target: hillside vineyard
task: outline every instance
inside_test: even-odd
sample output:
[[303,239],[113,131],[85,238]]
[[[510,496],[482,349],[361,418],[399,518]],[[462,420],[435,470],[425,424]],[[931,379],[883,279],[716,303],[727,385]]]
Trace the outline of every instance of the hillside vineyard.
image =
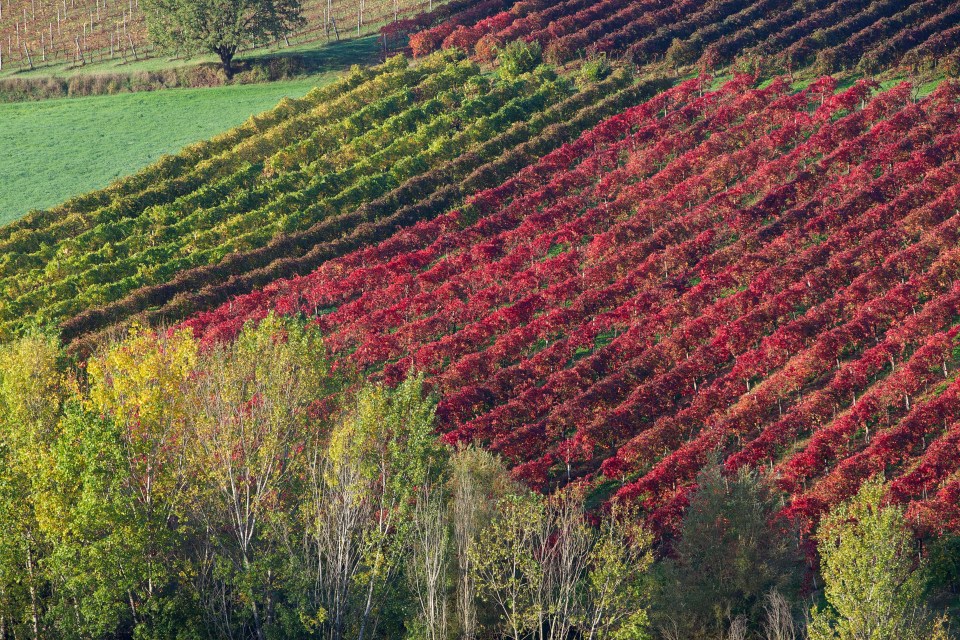
[[245,131],[154,167],[132,181],[132,194],[124,189],[69,206],[68,216],[28,218],[3,234],[3,287],[7,303],[0,314],[8,322],[17,322],[27,312],[55,320],[73,312],[106,304],[141,286],[169,280],[185,269],[222,260],[226,255],[263,246],[281,234],[305,229],[382,195],[411,178],[473,146],[479,147],[522,117],[563,97],[564,87],[554,79],[533,77],[490,84],[480,77],[478,66],[468,61],[449,61],[446,55],[412,69],[400,58],[373,70],[361,70],[332,87],[278,107],[276,115],[254,123]]
[[392,384],[412,370],[423,371],[440,396],[440,427],[449,442],[480,440],[508,460],[516,477],[542,489],[576,479],[616,484],[615,495],[640,502],[659,532],[675,528],[698,469],[719,449],[729,470],[747,464],[775,467],[779,485],[794,497],[784,511],[810,524],[828,507],[852,495],[866,478],[881,470],[894,480],[894,493],[927,528],[956,527],[956,447],[958,272],[960,166],[958,87],[946,83],[920,101],[907,83],[875,94],[867,81],[837,92],[833,79],[823,77],[797,93],[780,79],[761,89],[742,76],[709,92],[706,78],[691,80],[605,121],[506,181],[473,197],[467,207],[405,230],[374,247],[328,262],[310,276],[279,282],[185,323],[207,341],[229,340],[248,321],[270,312],[316,316],[332,355]]
[[[0,640],[956,640],[960,615],[960,0],[201,0],[169,0],[177,6],[122,0],[0,0],[1,74],[11,88],[10,132],[0,127],[14,207],[0,231]],[[99,158],[123,167],[127,176],[88,194],[62,175],[69,164],[92,174]],[[104,76],[123,32],[131,48],[153,38],[164,55]],[[219,134],[152,162],[132,148],[199,138],[207,119]],[[75,196],[55,207],[16,216],[37,203],[36,186]],[[221,56],[223,67],[178,57],[186,42]],[[229,131],[228,126],[282,97],[291,96]],[[247,48],[234,76],[231,55],[241,40]]]
[[412,30],[410,45],[415,56],[443,48],[457,47],[473,51],[478,57],[491,59],[497,47],[518,38],[541,43],[549,60],[562,64],[587,54],[623,55],[639,66],[665,59],[675,65],[695,64],[707,69],[734,63],[770,72],[790,72],[812,65],[820,74],[853,68],[872,74],[901,61],[912,66],[958,64],[957,44],[960,40],[960,6],[947,0],[807,0],[800,2],[785,0],[612,0],[520,1],[507,8],[502,0],[485,0],[448,16],[455,3],[439,11],[435,22],[423,16],[391,26],[390,31]]

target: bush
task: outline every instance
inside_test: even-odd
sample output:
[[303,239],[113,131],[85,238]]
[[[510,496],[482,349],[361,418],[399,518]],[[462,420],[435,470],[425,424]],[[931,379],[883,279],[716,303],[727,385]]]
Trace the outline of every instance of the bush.
[[543,59],[541,45],[537,42],[529,43],[519,40],[508,44],[498,53],[498,60],[501,70],[510,77],[515,77],[531,71],[541,64]]
[[591,58],[584,62],[580,70],[578,78],[578,86],[584,86],[597,83],[607,78],[612,71],[612,67],[605,53]]
[[665,55],[666,62],[675,69],[692,64],[697,60],[700,54],[700,48],[696,40],[682,40],[674,38]]

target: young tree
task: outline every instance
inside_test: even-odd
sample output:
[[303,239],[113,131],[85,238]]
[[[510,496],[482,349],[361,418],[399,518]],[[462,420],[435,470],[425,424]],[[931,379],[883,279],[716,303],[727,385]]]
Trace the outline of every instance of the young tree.
[[[307,482],[310,499],[304,505],[306,553],[316,587],[311,606],[316,613],[315,623],[329,639],[376,637],[383,611],[397,603],[396,590],[416,532],[415,517],[418,501],[424,500],[423,487],[438,487],[446,461],[446,451],[433,434],[435,402],[424,393],[422,376],[410,376],[395,389],[369,384],[363,386],[335,425],[327,440],[317,439],[309,446]],[[435,523],[422,525],[432,530],[429,535],[438,535]]]
[[449,636],[448,589],[451,573],[451,538],[447,510],[448,491],[444,483],[430,479],[418,489],[410,534],[410,547],[407,572],[418,607],[420,632],[425,640],[444,640]]
[[151,37],[160,46],[170,49],[213,53],[219,57],[228,79],[234,77],[233,59],[241,48],[268,44],[288,34],[304,24],[300,0],[141,0]]
[[[46,561],[55,587],[50,602],[50,630],[63,637],[106,637],[116,633],[131,635],[136,628],[141,632],[155,622],[152,617],[157,594],[175,571],[170,555],[164,553],[164,563],[157,563],[158,543],[155,530],[146,519],[146,511],[132,506],[131,482],[120,425],[110,419],[96,415],[73,401],[67,406],[58,437],[51,449],[45,482],[35,491],[47,514],[41,523],[52,548]],[[172,531],[167,541],[172,548],[180,543]],[[184,628],[187,620],[182,618],[177,621]]]
[[644,640],[650,637],[647,607],[650,596],[650,581],[648,573],[653,561],[651,549],[652,537],[641,525],[639,516],[635,511],[615,505],[610,515],[601,522],[588,558],[588,571],[580,624],[581,636],[586,640]]
[[811,640],[918,640],[929,637],[930,629],[925,619],[922,600],[924,582],[923,567],[916,567],[913,536],[907,525],[901,508],[883,505],[884,487],[882,481],[874,480],[866,484],[852,500],[835,508],[821,523],[817,534],[827,607],[813,609],[809,632]]
[[583,493],[572,489],[560,492],[547,498],[545,517],[534,530],[534,553],[541,566],[542,581],[535,593],[536,637],[542,640],[565,640],[582,615],[583,608],[584,584],[589,571],[590,552],[595,541],[595,530],[587,521],[583,506]]
[[494,519],[498,502],[516,488],[507,471],[499,460],[488,451],[472,446],[457,451],[452,457],[450,464],[450,508],[457,566],[455,592],[460,637],[466,640],[474,640],[478,635],[481,621],[478,605],[480,601],[479,585],[472,558],[472,549],[479,544],[480,535]]
[[310,413],[311,405],[323,396],[330,378],[317,331],[270,315],[256,326],[247,326],[233,343],[218,345],[201,355],[197,374],[191,379],[188,394],[192,448],[191,473],[201,484],[194,504],[208,534],[209,543],[220,562],[214,572],[217,598],[206,600],[224,628],[249,627],[252,637],[263,638],[273,623],[274,571],[270,563],[279,543],[273,529],[282,527],[297,511],[299,488],[296,482],[313,425]]
[[43,616],[46,608],[42,594],[49,582],[41,561],[50,550],[44,539],[33,488],[41,483],[47,466],[49,446],[55,437],[62,403],[67,394],[59,363],[60,353],[54,340],[35,334],[0,347],[0,533],[0,626],[14,637],[40,638],[45,632]]
[[798,626],[795,621],[792,603],[775,589],[767,594],[764,601],[764,622],[763,627],[765,640],[797,640],[798,634]]
[[505,626],[504,635],[514,640],[521,640],[531,634],[539,620],[535,595],[543,582],[543,568],[535,554],[536,533],[544,524],[546,516],[543,500],[532,494],[507,496],[497,504],[498,515],[492,523],[481,531],[478,542],[471,550],[471,564],[482,595],[488,597],[495,603]]
[[[188,443],[186,388],[196,370],[199,346],[188,332],[180,332],[168,335],[135,328],[124,341],[111,345],[88,362],[89,393],[83,400],[88,414],[104,417],[105,423],[92,423],[104,440],[99,444],[83,444],[91,451],[102,445],[105,456],[98,460],[71,460],[65,457],[62,463],[90,473],[90,481],[104,481],[105,498],[122,504],[116,508],[127,513],[137,524],[137,544],[141,545],[143,568],[142,581],[132,593],[130,607],[137,609],[152,601],[174,575],[175,558],[180,551],[175,532],[182,523],[190,485],[187,466]],[[114,469],[114,478],[97,478],[97,474],[107,473],[111,463],[107,456],[114,455],[115,445],[123,467]],[[97,492],[96,485],[86,487],[82,485],[62,489],[82,495],[87,491]],[[74,429],[73,438],[83,432],[82,424]]]

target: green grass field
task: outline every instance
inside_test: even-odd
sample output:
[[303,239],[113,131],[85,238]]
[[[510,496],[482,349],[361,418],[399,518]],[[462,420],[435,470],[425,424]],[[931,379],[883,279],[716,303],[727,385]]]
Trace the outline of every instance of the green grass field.
[[0,225],[14,220],[32,209],[48,208],[72,196],[105,186],[115,179],[128,175],[159,158],[162,154],[174,152],[190,143],[207,138],[241,123],[252,115],[270,108],[284,97],[301,97],[312,87],[330,82],[336,74],[329,73],[301,80],[257,85],[243,85],[206,89],[170,90],[109,96],[0,105],[0,188]]

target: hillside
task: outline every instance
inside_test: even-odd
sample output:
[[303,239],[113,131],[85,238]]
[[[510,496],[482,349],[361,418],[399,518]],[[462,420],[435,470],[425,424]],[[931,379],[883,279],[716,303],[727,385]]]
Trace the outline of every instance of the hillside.
[[[214,143],[185,151],[109,190],[69,202],[59,210],[32,215],[0,231],[4,296],[0,314],[5,331],[13,330],[29,316],[53,322],[85,311],[92,315],[76,321],[87,327],[167,302],[190,309],[191,299],[205,285],[232,284],[230,278],[264,267],[281,276],[317,264],[315,248],[328,241],[334,253],[358,247],[342,238],[354,232],[379,233],[435,215],[458,200],[449,179],[468,179],[458,188],[468,193],[524,165],[533,153],[543,153],[561,144],[565,136],[621,108],[644,91],[643,85],[624,89],[629,80],[623,73],[573,96],[570,82],[545,72],[491,81],[482,76],[477,65],[447,55],[410,68],[400,58],[374,69],[359,71],[302,101],[285,104],[245,129],[226,134]],[[407,207],[430,195],[437,200],[423,210]],[[291,144],[291,136],[304,131],[312,134]],[[594,106],[593,101],[612,92],[615,96]],[[61,268],[47,268],[55,257]]]
[[[913,285],[938,254],[925,255],[909,271],[884,272],[884,259],[904,265],[905,243],[921,242],[914,221],[927,188],[909,180],[941,180],[940,165],[952,166],[953,84],[947,83],[916,104],[919,88],[903,84],[883,92],[870,80],[839,89],[831,79],[763,83],[742,75],[705,94],[707,78],[685,81],[640,106],[630,107],[656,84],[631,84],[622,71],[579,90],[550,73],[488,78],[478,65],[451,51],[410,67],[398,58],[278,108],[252,125],[176,155],[116,186],[2,229],[2,322],[8,336],[36,323],[60,322],[63,336],[91,347],[118,322],[171,322],[257,288],[268,287],[187,323],[205,336],[231,336],[249,317],[262,317],[268,308],[319,316],[333,354],[376,376],[398,381],[410,367],[436,375],[444,429],[455,440],[482,439],[514,465],[516,476],[539,487],[587,476],[601,493],[636,497],[667,529],[705,455],[721,445],[732,465],[775,463],[783,485],[810,518],[849,494],[856,482],[828,490],[844,473],[865,474],[877,444],[868,435],[820,453],[822,408],[831,397],[830,425],[853,436],[876,416],[859,414],[853,397],[883,397],[887,428],[900,423],[881,382],[908,372],[915,345],[901,335],[902,315],[868,320],[849,314],[887,290],[885,283],[903,279],[901,297],[920,287],[934,301],[926,280]],[[618,24],[627,9],[610,2],[587,9],[524,2],[484,20],[481,14],[496,7],[444,5],[419,21],[428,26],[441,13],[449,20],[410,38],[415,49],[426,35],[446,30],[468,40],[505,33],[542,41],[550,59],[563,39]],[[637,61],[641,48],[685,33],[694,40],[737,35],[736,24],[760,34],[745,17],[720,20],[740,5],[720,3],[684,28],[666,26],[673,5],[616,29],[619,51]],[[816,19],[789,28],[786,12],[757,47],[781,46],[781,61],[794,56]],[[906,202],[893,219],[911,221],[902,240],[861,225],[859,215],[879,216],[894,195]],[[886,19],[874,6],[857,20],[861,58],[880,45]],[[923,410],[933,380],[923,376],[902,393],[900,413]],[[922,3],[896,20],[951,19],[937,3]],[[889,349],[891,370],[867,368],[878,349]],[[791,280],[797,272],[820,269],[805,290]],[[572,16],[539,33],[531,27],[564,14]],[[808,484],[853,453],[849,460],[821,483]],[[859,250],[847,247],[846,224],[853,225]],[[832,265],[852,260],[857,268],[832,275]],[[868,345],[850,327],[869,332],[877,343]],[[269,284],[320,267],[309,277]],[[431,267],[418,276],[408,272],[417,263]],[[892,346],[881,341],[889,330],[899,338]],[[385,285],[369,291],[371,272]],[[846,385],[841,395],[830,385],[835,377]],[[479,215],[477,226],[456,230]]]
[[[8,105],[0,143],[39,135],[50,118],[73,117],[73,137],[0,162],[12,201],[38,204],[0,229],[0,638],[487,640],[952,640],[960,614],[960,3],[952,0],[451,0],[441,4],[351,0],[338,5],[337,24],[351,17],[378,34],[346,44],[321,80]],[[42,198],[85,188],[65,178],[71,166],[87,169],[83,179],[127,176],[44,209]],[[350,53],[373,43],[384,56],[348,67]],[[314,2],[306,10],[324,26],[333,4]],[[259,105],[289,94],[272,108],[236,124]],[[175,150],[209,130],[224,132]]]
[[[211,166],[207,178],[221,181],[226,189],[242,200],[238,210],[232,211],[233,226],[253,216],[264,217],[273,206],[274,225],[263,227],[253,236],[237,227],[231,230],[223,218],[206,215],[194,231],[205,231],[206,238],[200,246],[179,247],[180,241],[174,238],[165,246],[151,249],[164,255],[157,259],[158,267],[133,273],[137,253],[152,247],[152,241],[145,241],[143,226],[131,227],[132,219],[143,217],[149,207],[162,202],[167,206],[184,206],[191,211],[198,205],[186,201],[199,183],[168,190],[161,184],[152,184],[150,190],[160,195],[159,201],[149,196],[139,206],[132,192],[128,192],[130,211],[109,223],[114,227],[122,221],[133,232],[115,256],[73,264],[78,255],[73,247],[68,250],[76,257],[66,262],[58,261],[58,269],[47,269],[44,265],[58,253],[64,237],[59,230],[45,228],[51,217],[41,216],[9,229],[6,233],[22,228],[22,239],[13,244],[0,240],[5,251],[3,271],[5,282],[16,281],[15,288],[8,288],[6,294],[11,302],[0,309],[0,326],[5,326],[5,331],[13,330],[35,312],[43,323],[66,321],[65,334],[68,340],[93,330],[102,330],[135,314],[151,310],[147,320],[177,321],[191,312],[226,300],[224,296],[248,292],[274,278],[305,273],[320,263],[293,261],[313,249],[318,242],[328,242],[334,239],[328,222],[324,233],[301,235],[321,223],[318,214],[325,218],[345,212],[364,201],[383,202],[388,208],[373,215],[376,220],[386,214],[382,211],[395,211],[398,198],[408,205],[442,186],[439,182],[428,184],[409,181],[429,168],[453,160],[455,149],[451,147],[423,158],[427,165],[403,164],[390,175],[375,167],[362,167],[364,189],[374,189],[361,194],[356,188],[349,195],[337,196],[337,192],[349,184],[332,183],[326,176],[332,171],[342,172],[345,167],[319,164],[293,166],[270,159],[284,147],[274,142],[262,148],[247,147],[243,153],[244,161],[263,164],[269,167],[258,179],[252,179],[257,167],[251,165],[247,179],[236,173],[240,165],[234,160]],[[516,134],[520,137],[496,138],[506,130],[486,131],[477,143],[484,143],[482,161],[477,164],[475,156],[462,156],[459,176],[463,177],[490,161],[497,144],[501,150],[522,143],[550,122],[539,120],[535,131]],[[472,19],[482,19],[483,12],[497,10],[496,3],[471,4],[453,2],[439,7],[425,17],[397,25],[407,29],[412,24],[429,24],[444,17],[455,24]],[[328,182],[324,194],[333,208],[315,203],[302,215],[282,220],[275,217],[283,214],[274,208],[298,193],[312,198],[314,191],[303,192],[307,175],[313,175],[313,183],[322,178]],[[516,4],[506,14],[509,18],[531,11],[530,19],[520,19],[517,28],[570,12],[574,7],[564,3],[529,2]],[[873,28],[884,22],[882,16],[871,13],[864,16],[867,26],[862,27],[860,42],[886,44],[883,31]],[[626,54],[649,35],[647,30],[635,31],[627,30],[611,52],[616,55]],[[675,72],[665,73],[661,62],[653,60],[640,69],[639,79],[659,78],[669,83]],[[70,236],[96,225],[98,213],[85,211],[82,204],[70,217],[84,220],[79,227],[71,227]],[[790,31],[791,37],[767,45],[785,51],[803,34]],[[397,79],[392,90],[404,86],[415,87],[417,81],[410,71]],[[195,294],[198,289],[219,282],[229,284],[227,290],[217,287],[197,302]],[[451,195],[431,215],[446,207],[455,206],[467,193]],[[528,114],[514,113],[495,126],[502,127],[526,118]],[[443,64],[427,60],[422,73],[439,73]],[[205,230],[214,223],[223,229],[216,238]],[[582,21],[580,12],[572,12],[570,29]],[[38,254],[35,249],[38,237],[43,237],[46,248]],[[417,128],[425,125],[410,122],[407,141]],[[408,154],[409,150],[393,145],[391,153]],[[553,33],[568,21],[564,19],[546,31]],[[596,99],[598,93],[580,100],[583,106]],[[253,279],[236,277],[250,271],[258,275]],[[425,128],[424,135],[432,136],[440,130]],[[552,40],[545,39],[548,59]],[[471,30],[477,30],[489,21],[482,20]],[[420,34],[429,33],[448,24],[444,23]],[[351,182],[359,178],[359,174],[346,175]],[[69,211],[75,207],[69,202],[62,211]],[[324,250],[324,259],[337,254]],[[804,37],[823,40],[816,33]],[[263,191],[268,187],[277,191],[272,195]],[[381,114],[396,115],[399,111],[389,110]],[[23,297],[28,288],[34,290],[31,296]],[[243,242],[233,238],[237,234],[244,235]],[[44,308],[31,300],[42,300]],[[580,133],[572,128],[567,131],[574,135]],[[96,272],[87,272],[95,263]],[[407,185],[407,191],[394,191]],[[412,38],[415,47],[419,35]],[[407,224],[420,218],[408,218]],[[550,150],[547,146],[536,155]],[[383,108],[396,109],[386,103]],[[149,169],[142,178],[151,175]],[[132,244],[141,247],[128,249]],[[271,242],[275,248],[268,251]]]
[[900,499],[914,500],[929,529],[951,524],[953,516],[929,503],[952,493],[954,465],[931,467],[924,450],[933,443],[931,458],[952,442],[951,427],[956,411],[957,221],[957,88],[949,83],[917,103],[908,84],[871,96],[866,82],[834,94],[828,77],[797,93],[779,80],[764,89],[750,89],[751,79],[741,77],[702,95],[703,81],[688,81],[604,123],[472,202],[482,219],[465,227],[461,211],[416,227],[378,246],[327,264],[312,275],[274,285],[186,323],[206,340],[230,339],[246,321],[272,311],[316,315],[332,356],[389,381],[401,380],[410,369],[426,372],[439,395],[440,427],[451,442],[480,440],[511,463],[515,476],[539,488],[588,476],[599,490],[640,501],[659,528],[670,528],[707,453],[720,449],[730,470],[744,464],[774,466],[781,486],[795,496],[790,512],[810,518],[855,492],[860,481],[879,470],[895,476]]
[[712,69],[728,64],[743,70],[768,74],[796,72],[809,67],[817,74],[851,69],[873,74],[901,64],[916,69],[942,68],[956,74],[958,63],[956,50],[960,34],[960,7],[947,0],[810,0],[803,2],[727,0],[676,2],[665,0],[634,2],[623,0],[545,2],[529,0],[513,4],[490,0],[476,4],[466,3],[463,10],[448,16],[448,10],[438,9],[436,20],[428,16],[391,26],[389,30],[414,30],[410,43],[415,56],[441,48],[459,47],[473,51],[479,58],[489,58],[497,47],[517,38],[540,43],[550,61],[562,64],[584,56],[622,56],[638,65],[661,63],[668,67]]

